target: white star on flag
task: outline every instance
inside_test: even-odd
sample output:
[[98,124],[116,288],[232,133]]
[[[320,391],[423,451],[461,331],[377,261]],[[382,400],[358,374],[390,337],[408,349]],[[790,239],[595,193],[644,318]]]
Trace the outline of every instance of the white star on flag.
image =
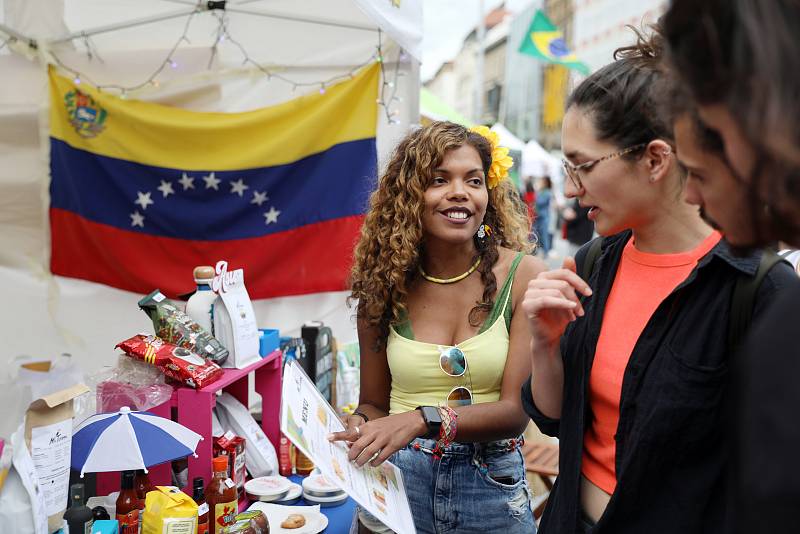
[[131,226],[133,227],[138,226],[143,228],[144,216],[137,211],[133,212],[135,213],[130,214],[131,220],[132,218]]
[[137,192],[138,199],[134,203],[140,205],[144,211],[149,205],[155,203],[151,199],[151,192],[141,193],[143,192]]
[[243,181],[244,180],[240,179],[231,183],[231,193],[235,193],[242,197],[243,197],[244,191],[249,188]]
[[189,189],[194,189],[194,185],[193,184],[194,178],[190,177],[184,172],[183,174],[182,172],[182,177],[179,181],[179,183],[183,186],[183,190],[185,191]]
[[162,192],[163,198],[167,198],[169,194],[175,194],[171,182],[161,180],[159,187],[157,189]]
[[272,223],[277,223],[277,219],[281,212],[277,210],[272,206],[268,212],[264,212],[265,219],[265,224],[268,225]]
[[206,189],[212,188],[218,190],[218,186],[221,180],[216,178],[214,172],[211,172],[210,175],[204,176],[203,179],[206,184]]
[[256,204],[260,207],[264,202],[268,200],[268,196],[267,196],[266,192],[264,192],[254,191],[253,199],[251,200],[251,204]]

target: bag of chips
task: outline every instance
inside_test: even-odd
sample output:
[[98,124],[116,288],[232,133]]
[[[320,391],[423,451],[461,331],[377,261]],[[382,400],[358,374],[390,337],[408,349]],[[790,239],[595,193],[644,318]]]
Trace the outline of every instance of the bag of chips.
[[147,493],[145,501],[145,508],[142,523],[142,534],[182,533],[191,534],[196,533],[198,520],[198,506],[191,497],[181,492],[178,488],[170,486],[156,486],[155,490]]
[[185,348],[221,366],[228,357],[229,351],[213,335],[205,330],[181,310],[171,304],[159,290],[156,290],[138,302],[139,307],[148,314],[153,323],[156,335],[169,343]]
[[121,349],[129,356],[135,359],[143,361],[157,367],[168,377],[194,388],[199,389],[211,384],[224,374],[222,368],[185,348],[176,346],[167,342],[156,336],[143,334],[138,334],[120,343],[116,347]]

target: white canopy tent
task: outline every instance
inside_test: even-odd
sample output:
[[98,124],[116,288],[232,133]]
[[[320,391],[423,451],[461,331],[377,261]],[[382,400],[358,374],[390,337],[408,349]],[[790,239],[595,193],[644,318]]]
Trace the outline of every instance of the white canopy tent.
[[525,147],[525,143],[508,130],[502,123],[497,122],[490,129],[498,134],[500,141],[500,145],[519,152],[524,152]]
[[[52,276],[49,271],[48,210],[48,99],[46,65],[55,62],[65,74],[125,96],[200,111],[238,112],[276,104],[336,82],[381,55],[385,68],[378,128],[379,164],[395,143],[418,118],[421,0],[386,1],[352,0],[231,0],[217,3],[167,0],[0,0],[0,148],[0,275],[4,281],[7,303],[0,312],[5,341],[1,356],[6,362],[23,353],[47,358],[64,352],[72,353],[85,371],[113,362],[115,343],[139,331],[150,331],[149,319],[135,305],[141,296],[89,282]],[[338,292],[258,301],[254,304],[260,327],[280,328],[283,334],[297,335],[304,320],[324,320],[343,341],[355,340],[352,313],[345,308],[346,293]]]
[[541,177],[546,175],[551,177],[556,183],[561,174],[561,162],[556,158],[547,152],[539,143],[534,140],[530,140],[524,147],[522,151],[522,166],[521,170],[522,176],[531,176],[535,178]]

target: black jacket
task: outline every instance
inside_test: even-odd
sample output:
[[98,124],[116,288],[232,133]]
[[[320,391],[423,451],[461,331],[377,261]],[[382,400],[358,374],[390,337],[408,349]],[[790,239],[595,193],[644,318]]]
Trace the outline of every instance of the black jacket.
[[[755,275],[761,253],[742,258],[734,256],[723,240],[701,259],[688,277],[658,306],[637,341],[624,372],[618,428],[615,437],[617,486],[606,510],[592,533],[707,533],[728,530],[726,505],[730,497],[726,476],[729,464],[727,402],[731,354],[726,343],[732,290],[740,273]],[[629,231],[605,239],[589,283],[594,293],[584,304],[586,315],[570,324],[560,342],[565,377],[561,421],[544,417],[533,404],[529,380],[522,386],[523,408],[544,433],[560,438],[559,474],[541,522],[540,533],[574,533],[580,512],[580,475],[584,433],[591,419],[588,397],[588,382],[605,306]],[[758,317],[780,288],[800,282],[787,264],[780,262],[766,275],[755,298],[754,318]]]

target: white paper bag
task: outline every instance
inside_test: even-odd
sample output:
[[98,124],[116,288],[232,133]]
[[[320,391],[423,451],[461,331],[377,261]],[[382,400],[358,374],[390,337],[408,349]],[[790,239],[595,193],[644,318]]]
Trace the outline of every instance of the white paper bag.
[[229,393],[224,393],[217,398],[217,410],[225,412],[225,419],[228,426],[236,435],[245,438],[245,454],[246,468],[252,477],[257,477],[278,474],[278,462],[275,448],[264,433],[247,408]]

